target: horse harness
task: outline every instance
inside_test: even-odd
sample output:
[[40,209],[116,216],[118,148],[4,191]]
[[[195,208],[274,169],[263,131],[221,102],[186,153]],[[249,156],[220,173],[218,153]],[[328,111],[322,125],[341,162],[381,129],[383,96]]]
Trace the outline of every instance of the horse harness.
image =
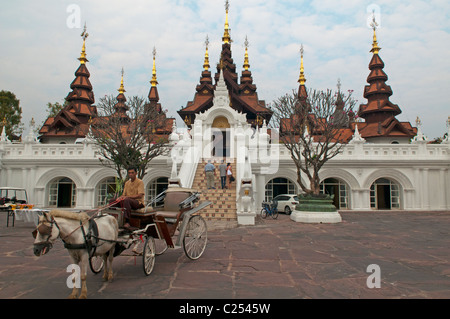
[[[77,250],[86,249],[89,255],[89,258],[94,255],[99,244],[98,244],[100,240],[108,242],[115,242],[109,240],[100,238],[99,236],[97,223],[95,221],[96,218],[100,218],[104,215],[94,216],[89,219],[89,224],[87,232],[85,231],[84,227],[84,222],[80,220],[80,226],[78,227],[68,235],[60,239],[64,242],[64,247],[69,250]],[[53,219],[45,221],[51,225],[49,226],[43,223],[38,226],[33,233],[34,238],[37,231],[44,235],[48,235],[47,241],[37,244],[41,244],[52,245],[49,241],[52,231],[53,225],[57,225],[56,226],[60,232],[60,229],[55,219],[52,217]],[[65,239],[80,227],[83,235],[84,243],[80,244],[76,244],[68,243],[63,239]]]
[[65,248],[69,250],[77,250],[86,249],[90,258],[94,255],[100,239],[98,236],[98,228],[97,224],[94,219],[89,219],[89,224],[87,234],[83,226],[83,222],[80,220],[80,227],[83,235],[84,243],[82,244],[73,244],[65,242],[63,238],[62,240]]

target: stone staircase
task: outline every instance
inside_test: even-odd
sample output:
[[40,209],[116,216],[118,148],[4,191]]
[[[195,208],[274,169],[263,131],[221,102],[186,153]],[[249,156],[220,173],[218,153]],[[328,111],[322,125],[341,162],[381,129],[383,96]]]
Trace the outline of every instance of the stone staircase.
[[[215,185],[216,189],[207,189],[206,178],[204,168],[208,161],[199,162],[192,186],[195,189],[201,192],[200,201],[198,202],[211,201],[211,205],[201,211],[201,214],[208,223],[208,228],[225,228],[237,226],[236,203],[236,181],[231,183],[231,189],[221,189],[220,176],[219,167],[220,163],[213,163],[216,168]],[[232,167],[233,173],[235,173],[235,163],[230,162]]]

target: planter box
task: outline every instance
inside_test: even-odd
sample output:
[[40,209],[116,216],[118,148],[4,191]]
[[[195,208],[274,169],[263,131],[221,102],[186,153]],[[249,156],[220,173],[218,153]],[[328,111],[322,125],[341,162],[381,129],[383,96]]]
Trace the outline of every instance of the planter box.
[[325,195],[321,195],[317,196],[300,194],[298,197],[300,202],[290,216],[291,220],[296,222],[311,223],[337,223],[342,222],[342,219],[336,208],[333,204],[333,196]]

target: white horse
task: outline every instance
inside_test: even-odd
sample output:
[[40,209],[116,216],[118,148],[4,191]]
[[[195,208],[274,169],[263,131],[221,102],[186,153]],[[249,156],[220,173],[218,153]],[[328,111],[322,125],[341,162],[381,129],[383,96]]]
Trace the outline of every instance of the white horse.
[[[87,290],[86,281],[89,258],[90,251],[94,251],[93,256],[103,256],[104,269],[103,280],[112,281],[113,277],[112,264],[115,246],[118,236],[118,225],[117,221],[113,216],[107,215],[102,215],[94,218],[98,231],[98,235],[91,235],[89,223],[89,216],[85,213],[76,213],[57,210],[54,210],[49,213],[45,213],[39,217],[39,224],[33,234],[36,238],[34,244],[34,254],[38,256],[46,254],[51,249],[54,242],[57,238],[61,238],[65,244],[74,264],[80,265],[81,293],[79,298],[83,299],[87,298]],[[73,299],[77,298],[78,292],[77,285],[73,284],[73,289],[69,298]],[[90,250],[92,244],[94,248]],[[76,278],[73,278],[74,283]]]

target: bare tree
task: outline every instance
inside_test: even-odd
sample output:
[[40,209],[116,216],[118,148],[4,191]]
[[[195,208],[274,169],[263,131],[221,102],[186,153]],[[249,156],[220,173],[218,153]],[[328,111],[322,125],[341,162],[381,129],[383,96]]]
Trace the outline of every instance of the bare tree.
[[144,98],[136,96],[132,97],[129,102],[125,104],[125,99],[119,101],[112,96],[106,96],[101,98],[97,106],[99,117],[93,120],[91,133],[92,132],[95,144],[99,147],[102,158],[100,158],[102,165],[115,169],[120,179],[125,180],[121,173],[131,167],[136,167],[139,179],[143,177],[151,160],[158,156],[168,154],[169,150],[169,146],[167,137],[164,133],[167,119],[165,113],[158,109],[158,106],[147,101]]
[[[297,170],[297,181],[304,193],[317,195],[320,193],[320,185],[319,172],[325,163],[339,154],[352,134],[349,125],[354,119],[353,107],[356,103],[351,96],[351,90],[346,97],[341,91],[334,93],[330,90],[325,91],[309,90],[308,97],[299,97],[296,91],[291,94],[287,94],[274,101],[271,107],[274,112],[272,119],[272,127],[279,131],[280,140],[289,151]],[[305,174],[309,181],[309,185],[305,185],[301,178],[301,174]]]

